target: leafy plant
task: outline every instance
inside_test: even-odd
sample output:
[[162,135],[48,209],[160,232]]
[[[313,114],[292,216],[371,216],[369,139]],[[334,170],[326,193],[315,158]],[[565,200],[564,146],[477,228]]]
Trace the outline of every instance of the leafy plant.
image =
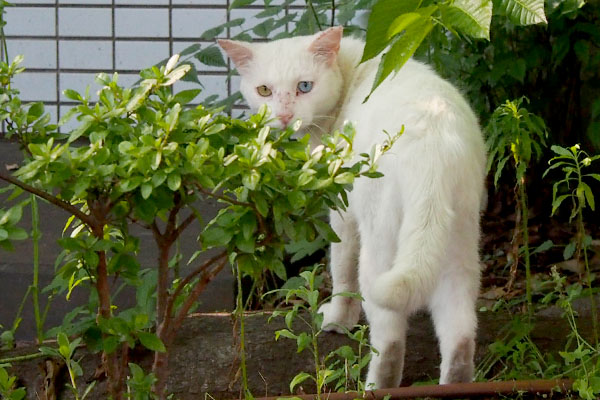
[[563,178],[557,181],[553,185],[552,216],[567,199],[571,201],[571,213],[568,221],[575,221],[577,233],[575,239],[565,247],[564,255],[565,259],[570,259],[574,252],[579,263],[582,257],[586,273],[586,278],[592,306],[592,320],[594,325],[595,345],[599,345],[598,320],[595,298],[592,291],[593,276],[590,270],[588,251],[592,238],[587,234],[583,215],[584,209],[588,207],[593,211],[595,210],[595,198],[592,190],[588,183],[593,179],[600,182],[600,174],[594,173],[586,173],[585,169],[591,166],[594,160],[600,159],[600,155],[590,157],[585,151],[581,150],[579,145],[575,145],[569,148],[565,148],[555,145],[550,148],[557,155],[549,161],[549,168],[545,171],[544,176],[553,169],[558,168],[563,172]]
[[[177,331],[204,288],[228,261],[236,265],[244,275],[257,276],[267,268],[281,277],[287,276],[281,259],[290,240],[313,242],[320,235],[329,240],[339,240],[322,218],[329,208],[346,208],[347,192],[355,178],[362,176],[378,177],[375,160],[392,145],[394,138],[353,164],[352,138],[354,133],[351,126],[324,138],[321,146],[311,150],[308,135],[293,141],[294,128],[277,133],[265,125],[269,119],[266,109],[244,121],[232,119],[202,106],[191,108],[183,107],[198,95],[199,89],[172,93],[170,86],[191,70],[188,65],[177,65],[178,56],[174,56],[166,65],[142,71],[139,87],[125,88],[118,85],[118,75],[99,74],[97,80],[102,86],[97,104],[91,104],[89,95],[66,90],[65,95],[78,103],[61,123],[76,115],[80,125],[63,137],[47,134],[50,130],[35,124],[41,117],[31,120],[11,131],[26,150],[26,160],[14,176],[0,171],[0,179],[17,186],[15,196],[27,191],[70,213],[66,237],[59,241],[63,249],[50,290],[68,295],[79,287],[90,288],[90,303],[67,316],[70,323],[78,319],[70,333],[83,334],[90,348],[103,353],[103,367],[109,379],[109,393],[116,399],[123,395],[126,364],[117,360],[127,360],[129,349],[139,344],[155,352],[153,370],[156,380],[152,391],[164,399],[167,368],[167,352]],[[218,215],[204,226],[200,239],[202,249],[192,256],[191,263],[207,248],[224,247],[221,252],[190,271],[187,276],[173,279],[171,252],[178,238],[193,222],[201,222],[193,203],[208,196],[224,204]],[[139,239],[130,232],[129,223],[135,223],[151,231],[159,254],[157,273],[149,273],[138,263]],[[155,303],[147,297],[132,309],[122,310],[114,307],[110,275],[126,285],[141,289],[147,295],[156,291]],[[4,118],[23,116],[23,108],[14,96],[13,106]],[[12,72],[18,72],[18,63],[12,63]]]
[[555,266],[551,273],[552,291],[546,294],[540,302],[545,305],[554,304],[563,310],[564,323],[569,327],[569,332],[565,340],[564,349],[557,354],[541,351],[533,341],[530,335],[533,325],[517,316],[508,324],[503,337],[489,346],[489,352],[478,366],[476,380],[541,379],[550,379],[569,378],[574,379],[573,390],[581,399],[596,399],[600,390],[600,350],[589,343],[580,333],[577,323],[578,318],[572,303],[583,296],[582,286],[578,283],[567,285],[566,278],[559,275]]
[[26,395],[26,391],[24,387],[15,388],[16,384],[16,376],[10,376],[6,368],[11,366],[3,363],[0,367],[0,395],[2,399],[11,400],[20,400],[24,399]]
[[147,375],[140,366],[134,363],[129,363],[129,368],[132,374],[127,379],[127,397],[136,400],[149,400],[158,398],[155,393],[152,392],[152,388],[156,381],[156,377],[151,373]]
[[533,158],[539,158],[547,136],[547,132],[544,121],[539,117],[531,113],[522,106],[523,102],[527,98],[523,97],[513,101],[507,101],[499,107],[494,112],[486,128],[487,139],[486,143],[489,151],[487,167],[488,173],[495,166],[494,184],[496,185],[506,165],[510,160],[514,169],[517,204],[516,213],[518,217],[515,223],[515,229],[513,237],[513,263],[511,267],[511,278],[507,286],[510,287],[515,278],[519,262],[520,246],[522,245],[525,260],[527,305],[531,313],[532,303],[529,242],[528,209],[526,171]]
[[[362,325],[354,334],[347,332],[348,336],[359,343],[357,355],[350,346],[343,346],[322,358],[319,352],[318,338],[322,331],[323,314],[318,311],[320,305],[330,300],[333,295],[319,301],[318,279],[319,265],[300,273],[300,278],[275,291],[285,296],[285,304],[293,304],[292,309],[274,311],[271,318],[283,316],[287,328],[276,331],[275,336],[277,341],[281,336],[297,341],[297,352],[299,353],[307,349],[311,352],[314,361],[315,373],[301,372],[294,377],[290,383],[290,392],[293,392],[295,387],[308,379],[312,380],[317,387],[316,398],[321,399],[325,386],[330,383],[335,384],[335,389],[350,390],[352,383],[356,385],[353,389],[364,392],[365,386],[360,377],[361,371],[370,359],[370,352],[363,356],[363,351],[365,347],[370,349],[365,337],[366,327]],[[296,319],[300,320],[308,330],[307,332],[294,332],[293,324]],[[362,298],[357,293],[342,292],[334,295],[357,298]],[[341,364],[339,360],[326,365],[327,361],[331,361],[337,356],[343,359]]]
[[76,400],[84,400],[91,391],[97,382],[93,381],[90,385],[88,385],[81,397],[75,380],[83,375],[83,371],[78,361],[74,359],[75,352],[82,342],[81,338],[70,341],[66,334],[60,332],[57,336],[57,340],[58,348],[54,348],[46,346],[41,347],[40,350],[44,355],[60,359],[64,362],[68,372],[70,384],[69,382],[67,385]]

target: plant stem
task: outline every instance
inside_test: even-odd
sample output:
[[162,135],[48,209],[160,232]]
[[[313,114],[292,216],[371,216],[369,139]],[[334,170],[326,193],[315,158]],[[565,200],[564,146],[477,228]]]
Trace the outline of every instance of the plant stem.
[[0,170],[0,179],[19,187],[28,192],[46,200],[51,203],[73,215],[91,228],[95,222],[90,215],[86,214],[76,207],[56,197],[51,194],[27,184]]
[[526,293],[529,321],[531,321],[533,311],[531,282],[530,259],[528,224],[528,210],[527,195],[525,187],[525,178],[524,175],[518,183],[519,189],[519,200],[521,205],[522,221],[522,232],[526,278]]
[[39,211],[36,196],[32,194],[31,197],[32,225],[33,262],[33,272],[32,293],[32,297],[37,336],[38,344],[42,344],[44,337],[43,328],[44,322],[40,314],[39,297],[39,241],[41,237],[41,233],[39,223]]
[[590,305],[591,309],[592,323],[594,334],[594,342],[597,349],[600,342],[599,338],[598,325],[597,306],[595,297],[592,289],[593,285],[589,263],[587,251],[587,246],[585,243],[585,228],[583,220],[582,212],[582,208],[580,208],[578,214],[578,239],[580,242],[579,244],[584,256],[584,262],[586,274],[587,285],[589,289],[590,293]]
[[240,353],[242,377],[244,396],[245,399],[249,397],[250,391],[248,387],[247,371],[246,364],[245,341],[244,311],[242,295],[242,282],[241,271],[238,264],[236,265],[237,279],[237,293],[236,300],[237,304],[235,312],[236,317],[239,321],[240,325]]
[[317,25],[319,29],[319,31],[322,31],[322,27],[319,20],[318,15],[318,14],[316,11],[312,2],[312,0],[306,0],[306,2],[310,9],[315,19]]
[[1,359],[0,360],[0,364],[12,363],[17,362],[26,361],[38,358],[45,357],[44,353],[39,352],[37,353],[29,354],[25,355],[12,357]]

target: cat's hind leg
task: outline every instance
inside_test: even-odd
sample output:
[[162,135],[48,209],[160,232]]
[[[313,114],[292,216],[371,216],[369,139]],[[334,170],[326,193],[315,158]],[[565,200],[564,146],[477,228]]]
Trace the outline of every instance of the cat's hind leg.
[[405,350],[407,323],[407,317],[395,310],[386,309],[365,298],[364,307],[370,326],[370,344],[378,352],[372,354],[372,358],[369,365],[366,383],[368,389],[380,389],[397,387],[401,384],[403,370]]
[[479,260],[477,254],[476,245],[471,245],[471,249],[457,242],[449,252],[449,258],[447,267],[441,275],[430,302],[430,308],[435,328],[439,341],[441,357],[440,376],[440,384],[468,382],[473,380],[474,366],[475,339],[477,324],[476,308],[475,304],[479,287]]
[[[333,294],[345,292],[357,293],[359,289],[358,284],[358,258],[359,240],[356,222],[348,212],[341,215],[337,212],[332,212],[330,216],[330,224],[340,238],[342,242],[331,244],[330,257],[330,267],[333,283]],[[334,296],[331,301],[323,305],[319,310],[324,315],[323,326],[325,330],[344,333],[344,328],[349,329],[356,325],[359,319],[362,305],[358,299],[344,296]]]

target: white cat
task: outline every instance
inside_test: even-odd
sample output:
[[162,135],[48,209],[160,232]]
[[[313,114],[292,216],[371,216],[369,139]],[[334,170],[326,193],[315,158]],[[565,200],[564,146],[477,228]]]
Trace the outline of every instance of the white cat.
[[[364,105],[379,64],[379,57],[359,65],[364,43],[360,40],[342,37],[342,27],[334,27],[315,35],[274,41],[267,43],[250,43],[222,40],[218,42],[236,65],[241,77],[241,91],[252,110],[266,103],[278,119],[276,125],[285,126],[300,118],[303,128],[316,136],[340,127],[345,120],[352,121],[356,129],[354,148],[357,154],[370,151],[373,145],[385,141],[384,130],[393,134],[405,126],[405,131],[389,153],[380,159],[379,169],[385,176],[379,179],[358,179],[349,195],[349,206],[345,214],[331,213],[330,222],[342,241],[331,245],[331,269],[334,293],[346,291],[360,292],[365,300],[362,304],[371,328],[370,342],[379,352],[370,363],[367,382],[378,388],[396,387],[401,383],[408,316],[423,307],[430,310],[439,340],[442,359],[440,383],[472,381],[476,328],[475,303],[479,288],[480,264],[478,251],[480,207],[485,175],[485,147],[476,117],[460,93],[426,66],[410,59],[396,75],[385,80]],[[339,326],[350,328],[359,320],[361,302],[338,295],[322,307],[326,329],[342,331]]]

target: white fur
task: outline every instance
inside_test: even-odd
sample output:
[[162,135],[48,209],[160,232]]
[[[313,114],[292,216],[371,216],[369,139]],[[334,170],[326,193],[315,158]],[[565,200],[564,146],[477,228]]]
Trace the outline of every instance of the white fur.
[[[242,72],[241,91],[252,109],[266,102],[276,115],[293,114],[314,137],[341,126],[344,120],[352,121],[357,131],[354,146],[357,154],[370,151],[372,146],[385,140],[384,130],[392,134],[405,127],[405,131],[389,153],[380,158],[379,169],[385,176],[379,179],[358,179],[350,195],[347,213],[331,213],[331,224],[342,240],[331,245],[331,269],[335,292],[360,291],[364,299],[362,306],[371,325],[371,343],[380,353],[371,360],[367,381],[378,387],[398,386],[401,380],[408,315],[422,308],[430,309],[439,340],[442,357],[440,383],[473,379],[473,350],[476,327],[475,302],[479,288],[480,266],[478,251],[479,231],[479,210],[483,188],[485,155],[484,144],[477,120],[466,101],[453,86],[439,77],[429,67],[410,59],[396,75],[387,79],[363,105],[376,74],[379,58],[359,65],[364,42],[350,38],[343,39],[336,59],[329,65],[310,52],[310,45],[324,35],[332,35],[333,28],[318,35],[257,44],[242,44],[252,52],[252,58]],[[323,307],[324,325],[329,330],[340,330],[336,324],[350,328],[359,320],[360,302],[342,297],[335,298]],[[314,81],[314,89],[306,94],[297,94],[294,89],[299,81]],[[274,93],[270,98],[260,97],[255,90],[259,85],[268,85]]]

